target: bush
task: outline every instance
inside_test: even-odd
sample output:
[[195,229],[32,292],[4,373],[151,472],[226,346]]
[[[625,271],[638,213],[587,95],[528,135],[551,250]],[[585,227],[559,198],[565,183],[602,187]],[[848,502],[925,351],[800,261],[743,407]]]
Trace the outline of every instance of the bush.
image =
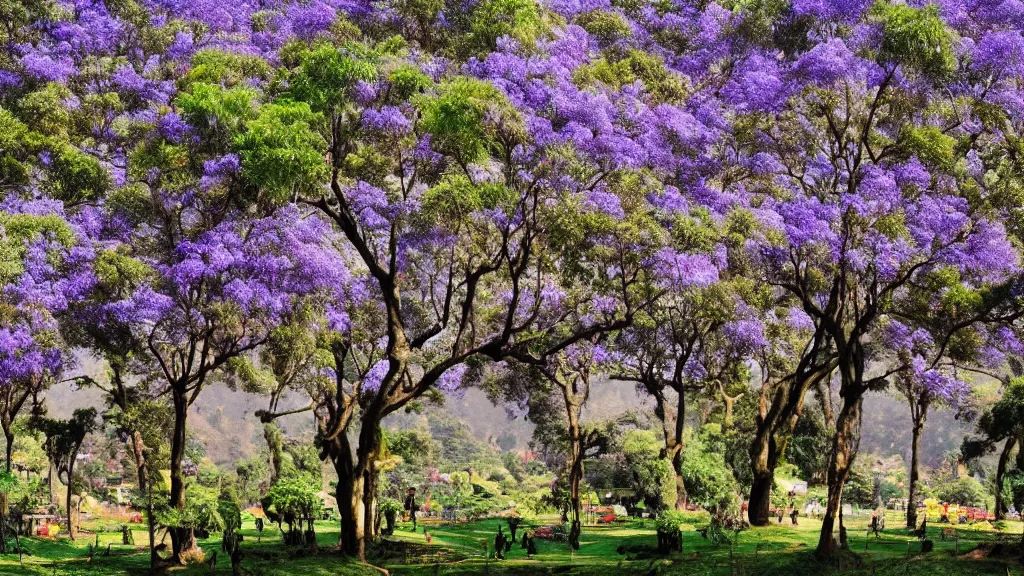
[[632,477],[632,486],[643,502],[655,512],[675,506],[676,494],[675,480],[671,462],[660,455],[662,443],[653,432],[646,430],[636,430],[625,433],[622,443],[622,449],[628,469]]
[[671,511],[667,511],[660,515],[658,517],[655,521],[655,529],[660,532],[664,531],[667,532],[680,529],[680,525],[686,521],[686,517],[680,512],[673,510]]
[[305,542],[306,536],[302,533],[303,523],[307,525],[309,531],[313,531],[313,522],[321,513],[323,506],[323,502],[317,494],[314,488],[315,484],[308,477],[300,476],[290,476],[281,478],[271,487],[267,495],[263,500],[264,509],[271,520],[279,523],[283,521],[288,524],[289,530],[285,538],[285,544],[300,544]]
[[184,510],[179,510],[169,506],[164,502],[158,505],[156,515],[158,524],[167,527],[173,527],[194,530],[198,535],[215,533],[225,529],[225,521],[221,514],[221,502],[218,498],[220,493],[215,489],[204,487],[197,484],[190,484],[186,490],[186,505]]
[[241,528],[242,516],[240,508],[235,502],[222,500],[218,504],[218,510],[223,522],[225,531],[235,531]]
[[403,508],[403,504],[396,499],[392,498],[383,498],[378,501],[378,508],[379,512],[386,521],[386,525],[383,529],[385,535],[389,535],[393,533],[396,517]]
[[721,454],[709,449],[708,445],[714,443],[716,435],[720,435],[720,428],[714,425],[708,425],[684,442],[683,462],[681,471],[687,492],[693,502],[708,510],[730,509],[735,507],[738,487],[732,472],[722,458]]
[[986,507],[989,497],[986,491],[980,482],[973,478],[967,477],[950,481],[936,487],[935,492],[936,497],[941,501],[952,503],[964,506],[977,507]]
[[386,514],[389,512],[397,513],[403,511],[403,504],[395,498],[381,498],[378,503],[378,508],[381,514]]

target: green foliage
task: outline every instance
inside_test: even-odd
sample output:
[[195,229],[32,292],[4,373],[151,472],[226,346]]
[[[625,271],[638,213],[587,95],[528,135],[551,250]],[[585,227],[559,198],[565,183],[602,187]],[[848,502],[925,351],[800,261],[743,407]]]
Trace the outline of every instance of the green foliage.
[[317,448],[310,442],[289,441],[284,444],[282,465],[279,475],[290,475],[301,476],[319,487],[322,476],[322,467]]
[[866,461],[866,457],[857,460],[851,471],[843,492],[844,501],[867,508],[875,506],[874,493],[874,475]]
[[507,452],[502,455],[502,461],[505,467],[508,472],[516,482],[523,482],[525,472],[522,460],[518,455],[512,452]]
[[[341,50],[329,44],[320,44],[299,54],[299,67],[290,81],[291,95],[297,100],[307,103],[314,112],[323,112],[341,106],[348,102],[347,91],[360,80],[371,81],[377,77],[377,70],[366,54],[356,54]],[[348,45],[347,48],[356,49],[356,45]]]
[[0,281],[10,282],[24,272],[24,258],[27,247],[26,242],[45,238],[52,240],[66,247],[72,245],[75,240],[73,232],[67,222],[57,215],[45,215],[41,216],[0,212]]
[[57,83],[49,83],[39,89],[25,95],[18,101],[17,115],[23,121],[34,131],[49,137],[55,137],[60,140],[67,140],[70,129],[73,125],[71,111],[64,103],[71,95],[70,90],[64,85]]
[[392,498],[382,498],[378,500],[378,509],[381,514],[396,513],[403,511],[403,504],[399,500]]
[[939,78],[952,72],[957,65],[953,48],[954,35],[944,24],[935,6],[916,8],[902,4],[896,4],[885,1],[878,1],[871,9],[872,16],[879,22],[883,30],[882,40],[879,50],[879,60],[883,63],[894,63],[921,72],[930,77]]
[[286,202],[300,192],[316,189],[326,176],[327,166],[323,157],[327,142],[311,127],[319,118],[305,102],[280,101],[276,103],[267,104],[260,108],[258,116],[246,124],[246,132],[236,137],[235,144],[242,164],[242,176],[251,187],[261,191],[263,197],[274,203]]
[[947,171],[952,169],[956,161],[955,151],[956,139],[944,133],[939,127],[931,126],[907,126],[900,133],[900,141],[909,153],[917,155],[919,159],[927,165],[934,166]]
[[661,457],[662,441],[650,430],[631,430],[625,434],[622,440],[622,452],[633,480],[633,487],[646,504],[656,511],[674,507],[676,498],[676,490],[674,473],[671,462],[666,458]]
[[459,77],[441,84],[437,94],[420,99],[419,106],[422,113],[420,124],[423,130],[433,135],[436,149],[454,156],[465,164],[477,161],[496,143],[496,131],[488,124],[490,115],[506,128],[514,128],[521,124],[521,119],[502,92],[490,83],[466,77]]
[[178,509],[164,505],[157,508],[156,519],[161,526],[187,528],[201,531],[216,532],[224,530],[226,524],[220,513],[219,491],[214,488],[209,488],[194,483],[188,485],[186,489],[186,504],[183,510]]
[[196,82],[201,83],[231,87],[250,79],[264,79],[270,76],[270,67],[266,60],[258,56],[228,52],[215,49],[204,49],[195,53],[192,58],[192,66],[188,73],[182,78],[179,84],[183,91]]
[[241,517],[241,510],[238,504],[232,501],[224,500],[218,501],[218,513],[223,521],[224,526],[224,530],[232,532],[240,529],[242,520]]
[[424,217],[434,222],[447,223],[453,230],[457,224],[472,214],[484,209],[492,210],[500,207],[507,211],[513,209],[516,198],[515,192],[500,182],[488,182],[480,184],[474,184],[463,174],[454,174],[429,189],[424,195],[423,200]]
[[824,482],[830,451],[832,435],[821,408],[816,404],[809,404],[798,420],[794,431],[787,444],[785,457],[786,461],[796,466],[801,478],[810,482]]
[[1024,470],[1016,469],[1005,474],[1003,478],[1003,485],[999,488],[1002,490],[1003,502],[1012,503],[1014,507],[1018,510],[1024,509]]
[[679,530],[681,525],[687,522],[687,517],[681,512],[674,510],[670,510],[658,515],[655,523],[656,529],[661,532],[673,532]]
[[735,507],[738,487],[732,472],[725,463],[720,452],[716,451],[712,446],[721,434],[720,429],[717,425],[708,425],[695,433],[688,430],[683,443],[682,466],[681,470],[688,497],[695,503],[709,510],[730,509]]
[[269,478],[269,467],[266,458],[258,455],[238,461],[235,466],[235,475],[238,481],[237,492],[239,498],[242,503],[247,504],[258,500],[260,495],[260,485]]
[[227,383],[233,387],[238,386],[246,392],[257,394],[268,394],[276,388],[276,380],[273,373],[268,369],[253,362],[250,358],[236,357],[226,362],[225,373],[231,376]]
[[397,12],[404,19],[410,22],[414,22],[418,25],[420,34],[435,34],[439,32],[438,27],[434,26],[439,14],[444,7],[444,0],[397,0],[394,5]]
[[573,73],[573,81],[580,86],[587,86],[599,83],[616,89],[641,80],[655,101],[673,103],[682,101],[687,93],[687,84],[684,77],[668,69],[657,55],[631,48],[622,55],[611,54],[590,64],[578,67]]
[[51,147],[49,154],[50,160],[46,168],[47,172],[46,187],[54,197],[63,201],[66,205],[71,206],[93,201],[102,196],[110,185],[110,179],[107,171],[94,156],[85,153],[69,145],[58,144]]
[[120,250],[101,250],[94,261],[94,270],[99,286],[106,294],[125,298],[129,296],[135,288],[142,285],[151,280],[154,274],[154,270],[143,262],[124,253]]
[[978,419],[978,430],[985,436],[985,440],[989,442],[998,442],[1011,436],[1017,436],[1024,431],[1024,378],[1013,378],[1005,389],[1001,398],[987,411]]
[[470,54],[478,55],[493,51],[496,47],[497,39],[503,36],[510,36],[526,48],[532,47],[543,32],[544,28],[538,4],[530,0],[484,0],[476,6],[471,16],[470,29],[463,43],[463,50]]
[[255,90],[244,85],[232,88],[228,88],[218,85],[197,82],[191,86],[190,91],[180,93],[176,99],[177,105],[181,108],[183,118],[207,138],[215,139],[223,143],[230,142],[257,113],[256,102],[259,96]]
[[628,22],[619,14],[602,10],[592,10],[576,17],[576,23],[597,39],[601,46],[606,46],[629,37],[632,31]]
[[32,510],[43,503],[47,497],[47,488],[44,477],[39,476],[29,479],[22,478],[14,473],[0,470],[0,493],[6,496],[10,512],[17,514],[31,513]]
[[319,486],[311,477],[300,475],[282,476],[271,486],[266,496],[262,501],[265,509],[284,518],[290,526],[298,519],[313,518],[319,515],[323,508],[323,500],[317,495]]
[[421,430],[413,430],[391,431],[385,430],[384,437],[387,450],[394,456],[401,458],[404,463],[415,468],[421,468],[430,464],[434,461],[433,441],[428,432]]
[[424,91],[432,85],[432,80],[419,68],[407,63],[402,63],[388,73],[389,88],[388,95],[389,100],[397,103],[407,101],[415,95]]
[[964,506],[979,507],[985,507],[990,500],[988,493],[980,482],[972,477],[965,477],[952,480],[934,487],[934,495],[940,501],[953,503]]

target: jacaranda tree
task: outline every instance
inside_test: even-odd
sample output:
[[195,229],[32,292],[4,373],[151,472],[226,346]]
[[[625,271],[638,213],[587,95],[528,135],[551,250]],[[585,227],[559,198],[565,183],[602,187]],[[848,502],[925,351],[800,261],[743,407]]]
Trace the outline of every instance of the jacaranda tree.
[[[988,154],[992,129],[981,118],[996,104],[970,88],[969,53],[957,53],[954,33],[935,8],[881,3],[841,12],[797,5],[785,18],[813,17],[825,25],[787,55],[769,60],[777,98],[752,109],[741,134],[755,175],[728,190],[746,195],[749,209],[759,221],[762,232],[748,243],[754,274],[791,296],[827,338],[834,350],[840,400],[828,474],[829,495],[818,551],[825,556],[834,550],[833,528],[839,515],[842,489],[855,459],[864,393],[884,387],[894,377],[916,377],[938,388],[949,389],[951,378],[939,360],[963,352],[957,344],[982,333],[976,327],[989,319],[1001,287],[1017,271],[1017,256],[1002,225],[1000,199],[960,157]],[[904,312],[920,299],[951,312],[937,317],[941,327],[929,326],[939,349],[926,361],[919,355],[884,362],[890,351],[881,345],[886,328],[911,321],[907,334],[914,334],[922,317]],[[963,94],[950,91],[949,81],[964,77]]]
[[[827,507],[818,552],[831,555],[843,488],[856,456],[864,395],[892,384],[908,398],[914,433],[910,489],[916,495],[917,446],[930,406],[958,406],[969,397],[971,373],[996,373],[1024,349],[1017,337],[1022,184],[1024,17],[1008,3],[793,0],[789,2],[587,0],[380,1],[57,0],[0,3],[0,418],[10,462],[13,419],[70,369],[79,350],[106,361],[110,378],[77,378],[107,391],[109,423],[131,440],[142,491],[164,493],[152,459],[160,444],[169,444],[166,518],[187,518],[185,454],[189,409],[217,379],[267,395],[266,432],[275,474],[276,417],[300,410],[315,415],[319,453],[337,471],[342,551],[362,556],[374,531],[383,419],[503,370],[544,377],[529,393],[551,395],[565,406],[574,537],[580,531],[578,490],[586,441],[580,416],[594,370],[635,381],[654,400],[681,497],[687,393],[720,393],[727,420],[755,365],[761,377],[751,459],[750,521],[766,524],[774,473],[811,390],[838,401],[829,463]],[[170,526],[175,557],[194,546],[191,520]],[[279,405],[290,390],[309,395],[295,411]]]

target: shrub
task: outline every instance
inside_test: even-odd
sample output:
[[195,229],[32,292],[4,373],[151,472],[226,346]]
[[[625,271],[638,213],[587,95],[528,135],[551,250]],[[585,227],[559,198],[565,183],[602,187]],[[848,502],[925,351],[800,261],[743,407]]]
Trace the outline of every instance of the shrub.
[[967,477],[950,481],[936,487],[935,492],[936,496],[939,500],[964,506],[979,507],[986,506],[988,499],[988,494],[980,482],[973,478]]

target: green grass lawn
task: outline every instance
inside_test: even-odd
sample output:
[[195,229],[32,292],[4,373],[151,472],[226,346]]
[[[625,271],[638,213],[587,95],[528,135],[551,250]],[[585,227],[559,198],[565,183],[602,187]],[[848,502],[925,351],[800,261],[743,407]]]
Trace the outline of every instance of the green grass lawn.
[[[415,534],[407,524],[400,524],[396,534],[374,549],[370,561],[397,576],[559,574],[603,576],[690,575],[807,575],[811,574],[890,575],[1024,575],[1024,565],[1009,557],[975,559],[962,557],[981,544],[1003,541],[1017,544],[1022,528],[1020,523],[1008,523],[1004,531],[959,529],[960,541],[940,540],[942,525],[932,524],[928,534],[935,542],[935,551],[922,555],[920,541],[902,529],[891,528],[879,539],[866,536],[867,518],[848,521],[851,553],[830,566],[814,560],[812,553],[821,523],[812,519],[800,519],[800,526],[784,524],[740,532],[734,544],[715,547],[695,531],[700,521],[684,526],[684,552],[667,558],[641,552],[655,543],[653,526],[641,522],[585,528],[580,550],[573,553],[565,543],[538,539],[538,554],[530,560],[517,543],[504,561],[495,561],[492,555],[493,537],[501,520],[493,519],[458,525],[423,523]],[[147,537],[143,529],[133,532],[138,548],[121,545],[121,536],[114,526],[92,525],[73,543],[66,539],[25,538],[22,543],[29,553],[20,562],[16,556],[0,556],[0,574],[132,575],[148,573],[148,554],[143,547]],[[251,522],[243,527],[245,557],[244,566],[249,573],[268,576],[375,575],[381,572],[341,557],[330,550],[337,542],[337,526],[325,521],[316,525],[321,551],[314,555],[283,546],[276,527],[269,526],[260,538]],[[230,565],[221,553],[217,570],[212,572],[204,565],[174,570],[175,574],[230,574]],[[219,538],[199,541],[204,550],[219,550]],[[98,541],[100,545],[91,562],[88,558],[88,546]],[[898,517],[890,516],[888,526],[899,526]],[[433,541],[427,546],[424,527],[430,532]]]

